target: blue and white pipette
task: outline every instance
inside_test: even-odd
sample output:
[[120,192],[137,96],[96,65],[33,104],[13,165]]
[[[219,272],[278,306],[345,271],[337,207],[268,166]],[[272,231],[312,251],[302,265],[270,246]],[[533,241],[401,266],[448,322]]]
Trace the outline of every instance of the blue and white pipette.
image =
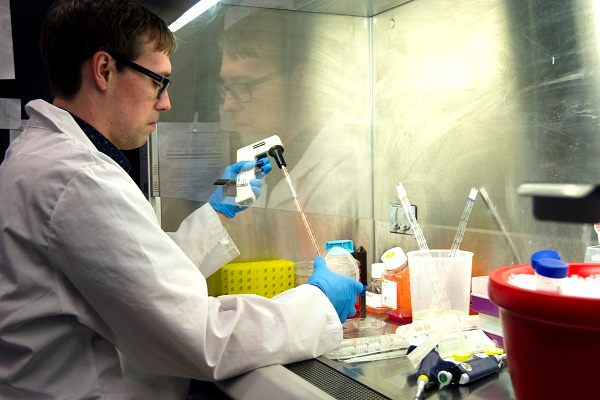
[[501,369],[506,359],[506,355],[490,355],[483,357],[476,357],[470,360],[457,364],[451,368],[445,370],[443,369],[438,372],[437,377],[441,385],[444,386],[448,384],[456,384],[463,385],[468,384],[497,372]]

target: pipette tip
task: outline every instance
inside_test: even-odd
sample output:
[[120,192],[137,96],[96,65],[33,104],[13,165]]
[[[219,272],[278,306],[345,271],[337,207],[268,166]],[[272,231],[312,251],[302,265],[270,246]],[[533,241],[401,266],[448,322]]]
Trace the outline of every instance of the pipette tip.
[[426,374],[425,376],[424,374],[418,377],[417,382],[417,388],[414,400],[418,400],[420,399],[426,385],[429,381],[429,379]]

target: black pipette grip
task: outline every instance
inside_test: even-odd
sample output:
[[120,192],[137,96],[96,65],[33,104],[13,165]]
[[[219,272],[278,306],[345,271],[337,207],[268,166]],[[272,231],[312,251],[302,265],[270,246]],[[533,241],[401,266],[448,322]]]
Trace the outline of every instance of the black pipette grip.
[[269,155],[274,158],[279,168],[282,169],[282,167],[286,166],[286,163],[283,156],[284,149],[281,145],[276,145],[270,148],[269,151]]

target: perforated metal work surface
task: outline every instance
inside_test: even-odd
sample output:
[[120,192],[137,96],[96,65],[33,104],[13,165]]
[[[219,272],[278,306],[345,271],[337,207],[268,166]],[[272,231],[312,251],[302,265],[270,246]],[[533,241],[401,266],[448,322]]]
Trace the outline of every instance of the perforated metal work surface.
[[286,365],[284,367],[288,369],[336,399],[345,400],[345,399],[352,400],[358,399],[365,400],[389,400],[389,398],[384,396],[377,392],[346,376],[340,372],[322,363],[315,359],[311,359]]

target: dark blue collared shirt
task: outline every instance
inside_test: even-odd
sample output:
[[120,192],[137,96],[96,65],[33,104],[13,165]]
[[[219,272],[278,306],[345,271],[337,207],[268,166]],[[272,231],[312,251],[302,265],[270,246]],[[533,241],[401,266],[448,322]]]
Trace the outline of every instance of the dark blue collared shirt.
[[108,156],[116,162],[127,172],[129,172],[131,168],[131,164],[119,149],[92,126],[88,123],[70,112],[71,115],[83,131],[88,137],[98,150]]

